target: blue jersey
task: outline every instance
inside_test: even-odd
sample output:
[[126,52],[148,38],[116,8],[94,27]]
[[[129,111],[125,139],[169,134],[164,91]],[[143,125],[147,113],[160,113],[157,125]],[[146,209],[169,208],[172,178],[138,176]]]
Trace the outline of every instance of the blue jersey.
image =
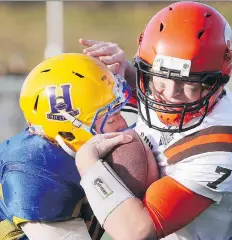
[[21,222],[30,221],[62,221],[70,219],[74,217],[82,217],[86,222],[92,234],[96,234],[94,230],[98,224],[94,217],[91,209],[85,198],[85,194],[80,184],[80,176],[75,165],[75,160],[59,147],[38,135],[30,134],[27,129],[21,133],[11,138],[0,145],[0,182],[2,189],[2,200],[0,197],[0,220],[6,219],[11,222],[15,223],[16,218],[18,223],[20,218]]

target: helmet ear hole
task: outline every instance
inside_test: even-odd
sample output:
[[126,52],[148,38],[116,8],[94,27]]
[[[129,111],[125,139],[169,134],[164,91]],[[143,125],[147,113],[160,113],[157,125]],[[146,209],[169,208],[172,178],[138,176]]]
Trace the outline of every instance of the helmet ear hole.
[[164,26],[162,22],[160,25],[160,32],[162,32],[164,28]]
[[198,35],[198,39],[202,39],[201,38],[205,31],[203,30],[199,32]]
[[75,138],[75,136],[70,132],[58,132],[59,135],[65,139],[69,141],[73,141]]
[[211,15],[211,13],[206,12],[205,15],[206,18],[209,18]]
[[38,103],[39,99],[39,95],[38,95],[35,102],[34,107],[34,111],[37,112]]

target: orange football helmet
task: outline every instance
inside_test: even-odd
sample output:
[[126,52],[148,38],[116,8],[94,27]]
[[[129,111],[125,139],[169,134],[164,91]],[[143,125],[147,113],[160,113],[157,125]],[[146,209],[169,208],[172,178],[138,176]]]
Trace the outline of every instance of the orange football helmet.
[[[186,131],[200,125],[204,118],[213,108],[224,92],[224,86],[228,82],[231,75],[232,67],[232,33],[231,28],[223,16],[218,11],[207,5],[195,2],[183,2],[182,1],[173,4],[163,9],[154,16],[147,25],[144,31],[140,36],[138,41],[139,47],[135,59],[135,66],[137,69],[137,83],[138,105],[141,116],[148,126],[161,131],[172,132],[179,132]],[[200,83],[209,89],[209,93],[197,101],[191,103],[175,104],[168,104],[156,99],[149,97],[149,82],[153,76],[157,76],[177,80],[195,83]],[[168,127],[161,128],[159,124],[153,124],[151,120],[151,110],[156,112],[159,121]],[[199,120],[190,126],[184,127],[191,120],[199,116]],[[142,111],[141,107],[145,107]]]

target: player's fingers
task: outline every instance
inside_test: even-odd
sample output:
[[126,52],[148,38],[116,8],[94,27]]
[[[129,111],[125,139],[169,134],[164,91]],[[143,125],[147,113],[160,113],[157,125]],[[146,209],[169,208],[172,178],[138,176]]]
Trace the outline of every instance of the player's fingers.
[[[133,137],[130,135],[128,135],[123,132],[112,132],[108,133],[100,134],[95,135],[92,139],[93,142],[97,142],[99,143],[103,142],[104,145],[104,140],[112,139],[118,137],[122,136],[121,137],[120,139],[123,140],[125,135],[127,139],[128,136],[130,140],[131,138],[131,141]],[[117,140],[116,138],[115,142]],[[127,141],[126,139],[125,141]]]
[[96,135],[96,139],[98,135],[100,139],[107,139],[114,138],[115,137],[124,134],[121,132],[111,132],[107,133],[101,134]]
[[113,55],[119,51],[115,46],[114,44],[110,43],[101,43],[94,45],[91,47],[84,49],[85,50],[84,52],[91,55],[92,56],[96,57],[105,56],[109,56]]
[[122,135],[119,135],[113,138],[110,138],[109,141],[108,146],[112,148],[115,146],[120,145],[118,144],[123,144],[131,142],[133,138],[131,135],[124,134],[120,134]]
[[96,44],[101,43],[101,41],[91,40],[89,40],[81,38],[79,39],[79,43],[85,46],[90,47]]
[[106,44],[103,42],[99,42],[101,43],[97,43],[92,46],[91,46],[87,48],[83,49],[83,52],[92,56],[96,57],[99,55],[95,54],[99,52],[99,49],[102,49]]
[[108,133],[98,134],[92,137],[88,142],[91,142],[91,144],[96,145],[96,144],[103,145],[104,145],[104,141],[108,139],[116,137],[122,134],[122,132],[112,132]]
[[111,55],[111,57],[108,53],[108,56],[103,56],[99,59],[105,64],[108,65],[116,63],[120,63],[124,61],[125,59],[124,53],[121,49],[120,51],[116,53]]
[[120,66],[120,64],[118,63],[114,63],[116,64],[108,65],[107,64],[108,69],[115,75],[115,74],[119,74]]
[[115,147],[119,145],[131,142],[133,137],[130,135],[123,134],[119,134],[114,136],[114,132],[113,135],[110,134],[106,136],[104,136],[104,139],[102,139],[97,143],[97,147],[99,156],[99,158],[103,158],[104,157]]

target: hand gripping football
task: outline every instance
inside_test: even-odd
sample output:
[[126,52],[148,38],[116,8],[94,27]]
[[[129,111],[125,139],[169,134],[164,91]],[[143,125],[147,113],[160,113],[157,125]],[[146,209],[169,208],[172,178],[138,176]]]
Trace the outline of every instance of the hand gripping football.
[[139,198],[143,198],[145,192],[152,182],[158,180],[159,176],[159,172],[158,168],[157,163],[151,150],[145,143],[143,143],[138,134],[133,130],[127,130],[122,134],[128,134],[134,137],[130,143],[120,145],[114,148],[104,159],[114,170],[132,192]]

